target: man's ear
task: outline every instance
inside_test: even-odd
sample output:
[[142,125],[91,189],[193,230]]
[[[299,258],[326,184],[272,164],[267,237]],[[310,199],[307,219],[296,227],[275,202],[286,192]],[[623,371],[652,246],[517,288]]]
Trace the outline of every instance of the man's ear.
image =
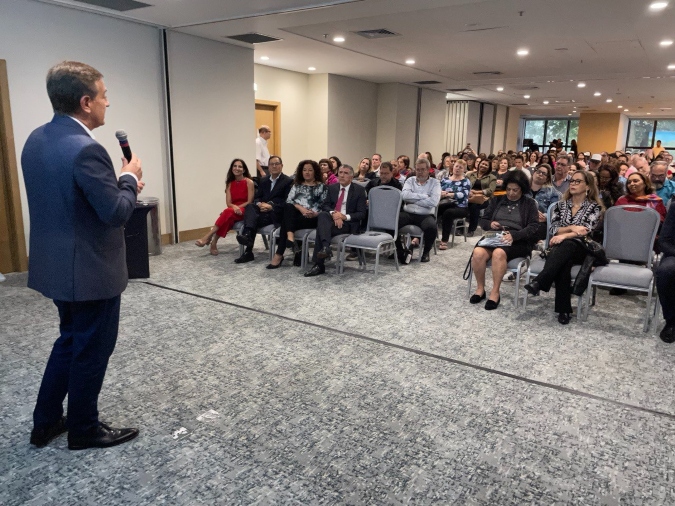
[[89,113],[91,112],[91,108],[90,104],[92,100],[90,96],[86,95],[85,95],[81,97],[80,101],[80,105],[81,111],[85,113]]

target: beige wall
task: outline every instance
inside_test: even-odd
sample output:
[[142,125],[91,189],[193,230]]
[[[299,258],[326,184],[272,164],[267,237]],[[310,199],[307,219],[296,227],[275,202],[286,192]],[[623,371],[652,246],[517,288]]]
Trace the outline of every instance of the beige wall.
[[336,75],[328,75],[328,122],[327,143],[329,156],[335,155],[339,157],[342,162],[356,167],[362,157],[369,157],[375,152],[376,144],[377,118],[377,84]]
[[496,153],[500,150],[505,150],[505,141],[507,129],[507,114],[508,106],[497,105],[495,109],[495,122],[494,135],[493,152]]
[[308,142],[308,156],[313,159],[318,161],[322,158],[332,156],[328,151],[328,74],[309,75],[308,104],[308,112],[310,116],[308,134],[307,138]]
[[244,158],[250,170],[255,171],[254,78],[253,50],[178,33],[171,32],[168,41],[175,170],[175,181],[179,231],[191,230],[212,225],[225,206],[224,182],[230,162],[235,158]]
[[409,156],[413,161],[418,153],[414,153],[417,115],[417,98],[418,88],[413,86],[399,84],[397,90],[397,117],[396,142],[395,146],[396,150],[396,156],[403,155]]
[[624,147],[627,129],[627,120],[626,116],[619,113],[581,113],[579,120],[579,129],[577,143],[580,151],[589,151],[595,153],[606,151],[613,151]]
[[395,83],[388,83],[378,85],[377,118],[376,151],[382,155],[384,162],[397,157],[396,144],[398,92],[397,89],[399,85]]
[[309,75],[256,64],[254,68],[254,77],[257,88],[255,99],[281,102],[281,155],[284,161],[284,172],[289,174],[293,173],[298,162],[308,157],[308,134],[315,124],[313,114],[310,114],[309,85]]
[[[170,221],[170,192],[164,118],[160,32],[155,28],[48,4],[21,0],[1,0],[0,5],[0,58],[7,60],[10,100],[16,151],[20,170],[20,155],[28,136],[34,129],[51,120],[53,113],[45,88],[45,79],[48,68],[65,59],[83,61],[95,67],[104,74],[110,106],[106,113],[106,124],[94,131],[95,137],[108,151],[117,170],[121,165],[119,144],[113,133],[120,128],[127,131],[132,149],[142,160],[146,186],[143,195],[160,198],[162,232],[168,232]],[[29,240],[29,215],[23,179],[20,175],[20,186],[25,237]]]
[[[382,154],[384,160],[390,160],[400,155],[407,155],[412,159],[418,154],[414,152],[417,112],[417,87],[395,83],[388,83],[378,85],[377,102],[377,124],[376,151]],[[430,112],[426,123],[430,126],[429,132],[435,120],[435,116]],[[432,143],[435,139],[427,137]],[[421,140],[420,147],[425,141]],[[444,128],[444,120],[441,127]]]
[[419,152],[426,151],[431,152],[436,163],[440,163],[440,157],[442,153],[446,151],[446,134],[445,129],[447,108],[446,93],[426,89],[422,89],[422,99],[420,121]]

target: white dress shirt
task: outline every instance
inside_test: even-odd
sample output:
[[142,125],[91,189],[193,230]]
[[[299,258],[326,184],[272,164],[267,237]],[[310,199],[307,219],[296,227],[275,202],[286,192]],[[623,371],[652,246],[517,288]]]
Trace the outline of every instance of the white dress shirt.
[[[344,196],[341,205],[340,213],[346,216],[346,221],[350,221],[351,217],[346,212],[348,196],[351,185],[351,183],[346,186],[340,186],[338,193],[338,200],[340,197],[340,193],[342,193],[342,189],[344,189]],[[334,212],[336,211],[331,211],[331,216]]]
[[267,167],[269,163],[270,154],[267,145],[267,141],[259,135],[256,139],[256,159],[261,166]]

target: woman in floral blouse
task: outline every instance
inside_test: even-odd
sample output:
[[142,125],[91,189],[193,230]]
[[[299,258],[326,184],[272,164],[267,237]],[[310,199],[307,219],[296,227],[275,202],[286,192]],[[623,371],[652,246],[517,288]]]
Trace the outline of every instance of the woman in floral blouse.
[[[314,229],[317,225],[317,218],[321,209],[321,205],[327,196],[327,187],[322,181],[322,173],[318,163],[312,160],[303,160],[297,165],[294,183],[289,193],[284,212],[284,216],[276,251],[271,263],[266,267],[273,270],[280,266],[288,243],[293,244],[295,231],[302,229]],[[294,264],[300,265],[300,253],[298,252],[294,260]]]
[[587,250],[580,242],[572,239],[589,235],[600,222],[604,209],[600,200],[594,177],[590,172],[578,171],[571,176],[569,189],[565,193],[562,200],[557,202],[552,215],[549,246],[552,247],[541,273],[529,284],[524,287],[532,295],[538,295],[540,290],[548,292],[554,282],[556,287],[555,300],[555,309],[560,324],[569,324],[571,312],[571,270],[573,265],[581,264],[587,255]]
[[471,182],[465,177],[466,162],[463,160],[457,160],[453,166],[451,176],[446,178],[441,181],[441,199],[439,206],[438,215],[442,222],[442,236],[439,249],[446,250],[452,228],[452,224],[455,219],[468,217],[468,199],[471,189]]

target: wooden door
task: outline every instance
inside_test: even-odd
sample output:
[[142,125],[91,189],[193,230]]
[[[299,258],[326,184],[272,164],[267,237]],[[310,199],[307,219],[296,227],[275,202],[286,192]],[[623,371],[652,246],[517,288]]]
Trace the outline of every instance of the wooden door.
[[3,273],[27,270],[27,258],[20,197],[17,165],[14,144],[14,139],[10,109],[8,82],[6,64],[5,60],[0,60],[0,272]]
[[261,125],[268,125],[272,131],[271,137],[268,141],[268,149],[271,155],[281,156],[281,133],[280,128],[281,124],[280,120],[281,106],[279,102],[255,100],[255,115],[256,135]]

